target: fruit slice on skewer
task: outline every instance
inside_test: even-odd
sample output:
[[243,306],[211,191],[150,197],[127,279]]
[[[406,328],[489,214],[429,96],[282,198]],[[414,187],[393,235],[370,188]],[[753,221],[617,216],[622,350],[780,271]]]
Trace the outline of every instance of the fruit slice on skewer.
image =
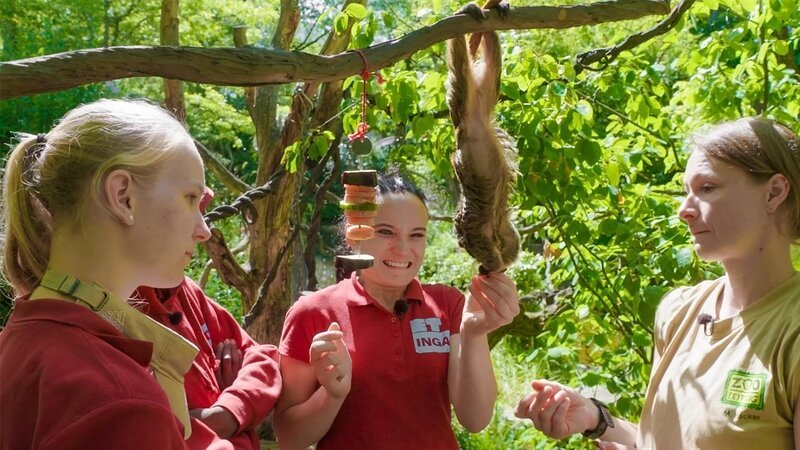
[[373,238],[375,233],[374,229],[370,226],[366,225],[357,225],[351,224],[346,227],[346,231],[345,235],[347,239],[356,241],[360,241],[367,240]]

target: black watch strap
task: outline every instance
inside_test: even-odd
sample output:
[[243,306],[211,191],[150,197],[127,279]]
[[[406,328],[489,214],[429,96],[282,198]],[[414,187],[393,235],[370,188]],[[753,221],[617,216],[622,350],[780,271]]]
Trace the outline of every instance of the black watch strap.
[[599,420],[597,425],[594,429],[590,429],[583,432],[582,435],[590,439],[596,439],[603,435],[606,432],[607,428],[614,428],[614,422],[613,417],[610,413],[606,405],[600,401],[594,398],[590,398],[591,402],[596,405],[599,411]]

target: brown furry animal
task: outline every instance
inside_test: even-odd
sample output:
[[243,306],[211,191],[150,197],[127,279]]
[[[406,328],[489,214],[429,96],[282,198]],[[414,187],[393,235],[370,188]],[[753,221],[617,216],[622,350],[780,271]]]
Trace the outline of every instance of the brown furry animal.
[[[480,49],[483,57],[479,60],[469,53],[464,35],[447,42],[447,58],[449,71],[447,96],[451,119],[456,129],[457,149],[452,158],[452,163],[461,186],[461,196],[455,218],[455,226],[460,245],[481,264],[481,273],[501,271],[514,262],[519,250],[519,234],[509,219],[508,200],[509,193],[515,182],[517,170],[517,151],[515,141],[504,131],[493,124],[493,109],[499,98],[500,72],[502,60],[499,38],[495,32],[483,33]],[[461,11],[482,19],[484,13],[476,4],[469,4]]]

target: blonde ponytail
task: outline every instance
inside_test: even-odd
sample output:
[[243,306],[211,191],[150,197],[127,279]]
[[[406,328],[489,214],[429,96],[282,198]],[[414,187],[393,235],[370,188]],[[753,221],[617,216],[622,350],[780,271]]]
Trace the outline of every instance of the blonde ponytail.
[[3,221],[1,235],[5,238],[2,246],[3,260],[3,275],[15,289],[18,295],[28,294],[41,278],[49,260],[50,232],[50,219],[49,214],[35,194],[35,180],[30,179],[35,170],[46,143],[37,141],[37,136],[25,135],[9,155],[3,185],[4,192],[2,210]]

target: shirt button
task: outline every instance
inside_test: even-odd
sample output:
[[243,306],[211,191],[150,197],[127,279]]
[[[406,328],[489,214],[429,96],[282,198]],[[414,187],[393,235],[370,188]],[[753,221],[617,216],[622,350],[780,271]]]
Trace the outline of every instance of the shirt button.
[[399,356],[400,354],[401,356],[403,352],[402,348],[398,347],[397,349],[396,347],[395,354]]
[[397,321],[397,317],[393,316],[392,315],[391,322],[392,323],[396,323]]
[[394,331],[392,335],[392,336],[397,337],[401,336],[400,335],[399,331]]

